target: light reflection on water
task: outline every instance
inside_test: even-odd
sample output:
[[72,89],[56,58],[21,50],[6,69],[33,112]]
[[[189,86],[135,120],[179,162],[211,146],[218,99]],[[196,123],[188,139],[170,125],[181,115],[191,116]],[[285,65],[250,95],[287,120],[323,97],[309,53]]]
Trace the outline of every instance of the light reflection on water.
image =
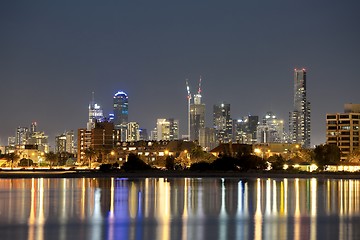
[[216,178],[190,179],[179,178],[117,179],[112,178],[104,179],[52,179],[35,178],[31,179],[0,179],[0,239],[25,239],[30,240],[53,239],[193,239],[201,240],[222,239],[360,239],[360,234],[358,224],[360,220],[360,180],[282,179],[220,179]]

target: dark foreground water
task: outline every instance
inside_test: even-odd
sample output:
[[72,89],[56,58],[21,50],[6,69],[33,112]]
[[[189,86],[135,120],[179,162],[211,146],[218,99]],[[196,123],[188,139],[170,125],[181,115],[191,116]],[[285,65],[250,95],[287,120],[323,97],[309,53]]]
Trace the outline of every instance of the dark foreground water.
[[32,179],[0,179],[0,239],[26,239],[30,240],[55,239],[69,240],[94,239],[191,239],[198,240],[223,239],[360,239],[360,180],[282,179],[219,179],[211,178],[193,179],[183,178],[165,179],[161,178],[135,179],[119,179],[115,178],[101,179],[51,179],[36,178]]

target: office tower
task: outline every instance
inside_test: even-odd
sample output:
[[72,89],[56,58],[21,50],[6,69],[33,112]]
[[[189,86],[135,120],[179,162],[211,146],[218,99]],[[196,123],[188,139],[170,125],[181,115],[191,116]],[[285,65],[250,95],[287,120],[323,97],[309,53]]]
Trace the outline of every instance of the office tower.
[[112,122],[104,121],[102,122],[97,122],[96,121],[95,126],[91,131],[91,143],[90,147],[94,150],[100,152],[110,152],[113,148],[115,144],[115,140],[116,138],[114,129],[114,125]]
[[31,134],[37,131],[37,123],[36,122],[32,122],[30,129],[30,134]]
[[200,135],[199,140],[199,144],[203,149],[205,151],[209,151],[216,147],[218,144],[218,142],[216,140],[216,132],[214,128],[205,127],[205,128],[200,129],[199,133]]
[[144,129],[140,128],[139,131],[140,136],[140,140],[144,140],[145,141],[149,140],[148,133],[147,134],[147,129]]
[[33,132],[29,138],[27,139],[27,143],[28,145],[32,145],[37,146],[37,149],[42,152],[46,152],[45,153],[49,152],[49,148],[48,137],[44,132],[35,131],[37,132]]
[[352,152],[360,151],[360,140],[359,142],[360,134],[360,104],[345,104],[345,109],[344,113],[326,114],[326,144],[333,144],[338,146],[341,152],[341,161],[347,160],[347,159]]
[[55,137],[55,152],[57,153],[61,153],[65,152],[70,153],[75,153],[74,140],[74,132],[72,131],[68,131],[64,133]]
[[259,117],[257,116],[253,116],[249,115],[235,121],[234,122],[234,140],[239,143],[246,144],[252,144],[257,142],[257,127],[259,123]]
[[157,125],[156,129],[157,129],[156,139],[157,141],[166,140],[178,140],[179,138],[179,127],[178,129],[179,124],[178,120],[172,119],[174,118],[171,118],[167,119],[157,119]]
[[310,148],[310,135],[311,131],[310,124],[310,103],[307,99],[306,92],[306,70],[304,69],[299,70],[295,68],[294,73],[294,94],[293,111],[289,115],[289,131],[291,143],[301,144],[305,148]]
[[138,123],[136,122],[129,122],[127,125],[127,132],[126,141],[128,142],[139,141],[140,139],[140,128]]
[[104,116],[103,115],[103,111],[100,105],[96,104],[94,98],[94,91],[92,94],[92,99],[89,105],[89,116],[87,125],[87,129],[90,130],[95,127],[95,122],[99,122],[103,121]]
[[16,145],[23,145],[27,144],[27,141],[30,135],[29,130],[27,127],[18,127],[16,131]]
[[114,121],[114,125],[115,129],[120,130],[121,137],[121,141],[126,141],[127,128],[128,118],[128,96],[125,92],[121,91],[119,91],[114,95],[113,100]]
[[284,121],[280,119],[277,118],[272,112],[268,112],[263,118],[261,124],[258,125],[257,130],[257,143],[283,143],[284,141],[284,131],[283,127]]
[[225,103],[221,103],[223,104],[213,106],[213,120],[214,128],[216,132],[216,139],[218,142],[227,143],[231,141],[232,141],[233,127],[232,120],[230,114],[230,104]]
[[194,95],[194,100],[193,104],[190,104],[190,140],[193,141],[199,141],[200,133],[200,129],[205,128],[205,104],[201,103],[201,97],[202,99],[201,90],[201,80],[200,78],[198,93]]

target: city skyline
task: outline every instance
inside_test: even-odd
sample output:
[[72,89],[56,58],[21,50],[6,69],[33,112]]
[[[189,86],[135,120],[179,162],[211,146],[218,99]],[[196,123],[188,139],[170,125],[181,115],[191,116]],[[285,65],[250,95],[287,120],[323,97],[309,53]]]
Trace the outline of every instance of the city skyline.
[[[249,114],[260,116],[271,110],[281,119],[288,119],[288,113],[292,111],[293,81],[293,68],[307,68],[307,95],[311,102],[311,145],[325,143],[326,113],[341,112],[345,103],[360,103],[357,92],[360,87],[357,70],[360,64],[357,58],[360,52],[360,33],[358,29],[360,2],[337,3],[304,1],[297,3],[280,2],[218,3],[214,1],[172,3],[109,3],[100,5],[92,1],[75,1],[71,3],[21,2],[0,2],[0,28],[3,34],[0,40],[0,77],[3,91],[0,96],[1,121],[0,144],[5,145],[9,136],[13,136],[18,126],[28,127],[34,121],[38,122],[39,128],[47,134],[50,141],[66,130],[75,130],[86,125],[88,113],[88,106],[91,93],[95,91],[96,101],[103,109],[105,117],[112,111],[112,95],[121,89],[129,95],[129,121],[136,121],[149,131],[154,127],[157,118],[179,118],[180,135],[185,135],[187,127],[187,108],[185,79],[189,79],[192,92],[201,74],[203,83],[202,101],[206,104],[206,125],[211,126],[213,104],[224,102],[231,104],[232,118],[238,119]],[[301,9],[301,15],[294,15],[295,9]]]

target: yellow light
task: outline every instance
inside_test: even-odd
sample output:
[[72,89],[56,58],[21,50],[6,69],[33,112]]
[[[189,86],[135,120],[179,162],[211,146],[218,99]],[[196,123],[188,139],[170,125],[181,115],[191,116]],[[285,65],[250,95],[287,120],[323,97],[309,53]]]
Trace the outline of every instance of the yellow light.
[[169,151],[167,150],[165,150],[165,155],[168,155],[169,153]]
[[112,156],[116,154],[115,153],[114,151],[111,151],[111,154]]
[[257,148],[255,148],[254,151],[256,153],[261,153],[262,152],[261,149]]

